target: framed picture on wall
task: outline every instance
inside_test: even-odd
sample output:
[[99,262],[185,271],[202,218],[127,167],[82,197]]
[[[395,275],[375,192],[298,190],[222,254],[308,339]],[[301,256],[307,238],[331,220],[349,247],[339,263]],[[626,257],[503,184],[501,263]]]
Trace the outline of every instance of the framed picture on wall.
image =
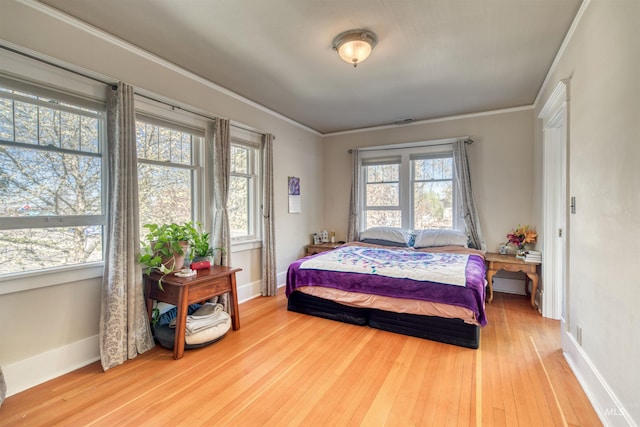
[[288,208],[289,213],[301,213],[301,205],[300,182],[300,178],[291,176],[288,179]]

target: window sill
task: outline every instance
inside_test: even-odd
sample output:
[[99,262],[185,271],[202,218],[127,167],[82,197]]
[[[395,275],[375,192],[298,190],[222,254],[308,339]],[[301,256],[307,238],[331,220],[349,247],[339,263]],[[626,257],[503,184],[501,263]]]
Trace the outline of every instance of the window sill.
[[7,275],[0,277],[0,295],[26,291],[41,288],[90,279],[102,277],[104,268],[104,262],[98,262],[77,266],[63,267],[27,272],[16,273]]
[[248,240],[246,241],[240,241],[232,242],[231,247],[231,251],[232,253],[245,251],[262,248],[262,240]]

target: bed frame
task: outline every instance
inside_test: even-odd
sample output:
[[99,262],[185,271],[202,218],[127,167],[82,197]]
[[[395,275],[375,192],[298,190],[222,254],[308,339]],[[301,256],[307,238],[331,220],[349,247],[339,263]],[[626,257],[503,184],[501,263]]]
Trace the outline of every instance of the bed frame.
[[473,349],[478,349],[480,340],[480,326],[468,324],[460,319],[452,319],[433,316],[426,316],[391,312],[375,309],[351,307],[336,302],[300,292],[295,290],[288,297],[288,310],[291,311],[362,326],[367,325],[374,328],[383,330]]

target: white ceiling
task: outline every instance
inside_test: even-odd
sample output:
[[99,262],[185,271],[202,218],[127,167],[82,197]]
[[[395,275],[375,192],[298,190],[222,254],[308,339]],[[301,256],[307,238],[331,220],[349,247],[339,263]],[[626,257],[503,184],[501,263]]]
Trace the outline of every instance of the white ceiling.
[[[108,0],[40,0],[51,6],[183,67],[219,85],[322,133],[326,133],[388,124],[409,118],[419,120],[523,106],[532,104],[582,0]],[[338,33],[353,28],[365,28],[375,32],[380,40],[370,57],[356,68],[342,61],[331,48],[331,42]]]

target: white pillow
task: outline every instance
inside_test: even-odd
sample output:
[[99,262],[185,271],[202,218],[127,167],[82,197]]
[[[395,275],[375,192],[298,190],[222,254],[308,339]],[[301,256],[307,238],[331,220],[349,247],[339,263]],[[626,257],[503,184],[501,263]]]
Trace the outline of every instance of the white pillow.
[[404,246],[406,247],[410,246],[410,242],[412,235],[410,231],[402,228],[390,227],[372,227],[360,233],[360,240],[363,242],[391,246]]
[[448,229],[427,229],[416,231],[416,235],[414,245],[415,248],[433,247],[442,246],[450,246],[450,245],[467,247],[468,243],[468,236],[463,231]]

